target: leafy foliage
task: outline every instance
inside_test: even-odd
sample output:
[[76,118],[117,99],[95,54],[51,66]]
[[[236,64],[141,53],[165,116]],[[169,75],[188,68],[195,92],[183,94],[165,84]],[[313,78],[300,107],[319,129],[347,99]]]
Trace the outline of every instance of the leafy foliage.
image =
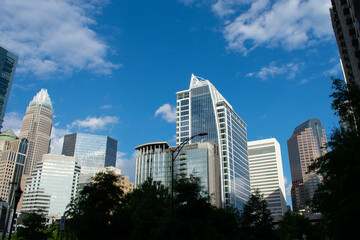
[[256,190],[250,197],[248,201],[245,205],[241,217],[241,225],[243,232],[248,234],[250,239],[271,239],[275,238],[273,228],[273,222],[272,224],[273,219],[271,215],[271,211],[267,207],[267,203],[262,194],[260,194],[259,190]]
[[92,182],[83,188],[79,193],[79,197],[70,204],[66,214],[69,218],[66,224],[71,233],[71,238],[82,239],[110,239],[111,233],[114,232],[117,227],[113,221],[113,214],[117,211],[122,199],[123,192],[117,185],[118,177],[113,173],[106,173],[100,172],[94,177]]
[[331,151],[313,162],[309,169],[323,176],[323,181],[320,185],[313,198],[312,205],[315,211],[323,213],[324,226],[326,226],[326,231],[331,239],[350,239],[357,234],[357,228],[360,224],[358,216],[360,215],[360,207],[358,203],[360,196],[358,189],[360,189],[360,183],[358,180],[358,175],[360,171],[360,127],[359,123],[360,95],[360,90],[354,86],[348,86],[348,90],[343,81],[339,79],[333,79],[333,85],[335,92],[331,95],[334,99],[332,106],[336,113],[340,118],[341,127],[333,130],[328,144],[331,149]]
[[281,240],[303,239],[305,237],[309,240],[314,239],[318,240],[321,239],[321,233],[318,229],[317,225],[312,225],[307,217],[304,216],[297,212],[286,212],[283,217],[281,221],[279,223],[278,234]]
[[17,239],[22,240],[44,240],[49,239],[47,238],[51,236],[51,231],[48,231],[51,229],[47,229],[46,224],[46,219],[44,215],[40,213],[32,212],[33,213],[26,214],[21,220],[22,225],[24,225],[24,227],[18,227],[16,235]]

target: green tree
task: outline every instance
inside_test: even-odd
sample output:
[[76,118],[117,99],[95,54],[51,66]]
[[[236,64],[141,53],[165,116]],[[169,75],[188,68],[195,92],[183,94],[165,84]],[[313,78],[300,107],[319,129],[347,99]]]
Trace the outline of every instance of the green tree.
[[257,190],[253,193],[252,193],[248,201],[244,206],[243,211],[241,215],[241,224],[242,232],[248,235],[248,239],[274,239],[275,237],[273,229],[273,222],[272,224],[273,219],[271,215],[271,211],[267,207],[267,201],[263,198],[263,194],[260,194],[259,190]]
[[321,234],[318,229],[317,225],[312,225],[307,217],[306,217],[298,212],[286,212],[281,220],[280,220],[278,229],[277,230],[280,239],[284,240],[303,239],[305,236],[307,240],[315,239],[317,240],[322,239],[320,235]]
[[48,231],[47,227],[46,226],[46,219],[44,215],[41,213],[33,212],[27,214],[23,217],[21,219],[21,224],[25,226],[23,227],[18,227],[16,235],[17,239],[22,240],[44,240],[48,239],[51,235],[51,231]]
[[202,188],[200,178],[191,175],[189,178],[179,178],[174,184],[175,200],[174,198],[175,206],[175,233],[176,239],[232,239],[236,238],[238,231],[237,217],[234,212],[223,209],[216,208],[215,206],[211,205],[209,196]]
[[118,180],[118,176],[111,172],[107,173],[100,172],[94,177],[92,182],[85,186],[79,193],[78,197],[73,202],[69,204],[66,214],[68,218],[66,224],[68,236],[69,238],[80,239],[118,239],[118,236],[113,235],[118,226],[114,222],[114,213],[116,213],[121,206],[123,192],[117,184]]
[[359,123],[360,95],[360,89],[354,86],[346,86],[342,80],[338,79],[333,79],[333,87],[335,90],[331,96],[333,99],[332,107],[336,114],[340,119],[340,127],[334,129],[331,135],[328,145],[331,150],[323,156],[315,160],[309,168],[310,171],[314,171],[323,176],[323,181],[319,186],[313,197],[312,206],[316,212],[322,212],[325,231],[330,239],[353,239],[353,237],[358,235],[358,231],[360,210],[359,202],[360,196],[358,189],[360,189],[360,181],[357,179],[360,171],[360,127]]
[[122,211],[117,214],[119,222],[122,222],[127,225],[128,232],[124,234],[128,237],[124,239],[168,239],[170,235],[169,226],[169,216],[170,201],[169,190],[162,185],[161,182],[155,181],[149,178],[132,192],[127,194],[124,199]]

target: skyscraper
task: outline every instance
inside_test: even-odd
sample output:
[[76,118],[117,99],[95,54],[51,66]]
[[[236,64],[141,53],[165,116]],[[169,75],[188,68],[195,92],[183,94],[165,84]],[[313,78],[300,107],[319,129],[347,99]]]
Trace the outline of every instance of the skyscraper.
[[[216,143],[212,142],[203,142],[185,145],[174,162],[174,176],[185,177],[192,175],[200,178],[201,185],[211,198],[211,202],[216,206],[221,207],[220,188],[220,169],[218,147]],[[137,150],[136,163],[135,178],[136,186],[138,186],[150,177],[156,181],[160,181],[167,187],[171,187],[171,174],[172,152],[176,147],[171,147],[165,142],[155,142],[141,145],[135,148]]]
[[360,88],[360,2],[357,0],[331,0],[332,4],[332,8],[330,8],[330,12],[334,33],[336,38],[341,59],[342,66],[345,80],[348,84],[357,84]]
[[218,144],[220,160],[221,200],[225,207],[231,205],[241,209],[248,199],[250,192],[249,174],[247,144],[247,127],[245,123],[236,113],[231,106],[226,100],[209,81],[192,75],[190,85],[190,89],[177,92],[177,131],[176,142],[179,144],[189,137],[204,132],[209,134],[201,138],[199,137],[192,139],[189,143],[213,141]]
[[59,219],[64,214],[66,207],[70,202],[76,196],[80,171],[80,167],[78,166],[76,157],[71,157],[47,154],[43,155],[42,161],[37,163],[36,167],[32,171],[31,175],[26,180],[26,187],[24,193],[24,197],[22,205],[22,211],[27,211],[29,212],[38,210],[42,210],[45,215]]
[[62,154],[66,156],[74,156],[78,158],[78,163],[81,167],[80,184],[88,182],[89,178],[93,177],[99,169],[104,167],[111,166],[115,167],[116,164],[117,148],[118,141],[108,136],[94,135],[92,134],[78,133],[71,134],[65,135],[63,145]]
[[296,210],[303,209],[307,206],[307,201],[311,200],[318,185],[321,181],[322,177],[312,172],[311,173],[307,173],[309,165],[317,158],[324,155],[327,151],[326,145],[327,141],[324,128],[321,122],[316,118],[311,118],[294,129],[293,134],[287,142],[289,159],[291,172],[292,182],[291,194],[293,209]]
[[15,54],[0,46],[0,130],[1,130],[4,117],[6,109],[6,107],[10,92],[18,59],[18,56]]
[[261,194],[263,194],[274,219],[276,221],[280,220],[287,210],[285,187],[282,163],[281,152],[280,145],[274,137],[270,139],[266,139],[248,142],[249,163],[250,179],[250,186],[253,193],[257,188]]
[[4,201],[10,204],[12,200],[13,196],[13,191],[18,187],[21,182],[25,161],[27,153],[28,143],[27,139],[20,139],[10,130],[0,133],[0,198]]
[[41,89],[32,100],[27,108],[22,124],[20,133],[19,134],[19,138],[27,138],[29,142],[28,154],[27,157],[24,172],[25,176],[29,174],[36,164],[42,160],[42,155],[50,152],[50,140],[52,125],[53,110],[51,101],[46,89]]

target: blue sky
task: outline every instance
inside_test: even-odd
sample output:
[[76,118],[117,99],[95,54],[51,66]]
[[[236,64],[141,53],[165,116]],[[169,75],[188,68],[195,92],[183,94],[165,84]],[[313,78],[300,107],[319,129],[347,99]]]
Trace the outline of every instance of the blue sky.
[[176,130],[175,116],[176,92],[189,88],[191,73],[209,80],[229,102],[237,113],[248,124],[248,141],[275,137],[281,144],[284,172],[289,190],[291,180],[286,143],[295,127],[312,117],[320,118],[329,137],[331,129],[338,123],[330,108],[331,76],[342,77],[337,46],[332,30],[329,14],[330,0],[156,0],[152,1],[136,0],[111,1],[89,0],[72,1],[68,0],[1,0],[0,17],[0,44],[17,53],[20,57],[9,100],[3,130],[11,127],[15,132],[20,130],[22,118],[30,101],[41,88],[47,88],[53,104],[54,112],[52,139],[52,153],[60,154],[64,134],[79,132],[109,135],[119,141],[117,166],[134,181],[134,147],[148,142],[167,141],[174,146]]

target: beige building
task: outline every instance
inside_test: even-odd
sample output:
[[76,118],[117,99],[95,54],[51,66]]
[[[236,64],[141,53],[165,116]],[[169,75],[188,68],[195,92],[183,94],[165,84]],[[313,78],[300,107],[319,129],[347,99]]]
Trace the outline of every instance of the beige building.
[[43,155],[50,152],[50,140],[52,125],[53,110],[51,101],[46,89],[41,89],[33,99],[30,103],[27,109],[22,123],[21,130],[19,134],[19,138],[27,138],[29,142],[29,147],[24,172],[25,175],[29,175],[31,171],[38,162],[41,162]]
[[0,198],[5,202],[11,203],[13,198],[11,193],[19,186],[22,177],[27,151],[28,143],[27,139],[19,139],[10,129],[0,134]]
[[318,187],[318,184],[322,181],[322,177],[313,172],[308,173],[308,167],[313,161],[327,153],[327,141],[324,127],[318,118],[312,118],[295,128],[293,134],[287,142],[290,167],[291,172],[292,184],[291,192],[292,204],[294,210],[304,209],[308,205],[308,201],[312,199],[314,194]]
[[121,169],[120,169],[113,167],[109,166],[111,167],[100,168],[99,171],[100,172],[107,172],[105,173],[111,172],[115,173],[115,175],[119,177],[119,180],[117,185],[123,190],[124,194],[126,194],[133,191],[135,187],[135,184],[131,182],[130,181],[130,177],[128,176],[123,176],[121,173]]

